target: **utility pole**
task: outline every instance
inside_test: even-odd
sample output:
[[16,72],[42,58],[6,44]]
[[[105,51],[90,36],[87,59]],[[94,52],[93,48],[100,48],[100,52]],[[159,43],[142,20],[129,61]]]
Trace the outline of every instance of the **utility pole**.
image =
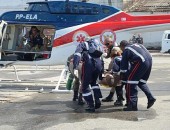
[[112,5],[112,0],[108,0],[108,3],[111,7]]

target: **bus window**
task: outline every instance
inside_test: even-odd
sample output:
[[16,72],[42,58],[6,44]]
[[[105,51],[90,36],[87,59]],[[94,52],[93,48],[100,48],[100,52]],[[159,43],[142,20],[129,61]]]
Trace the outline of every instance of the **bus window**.
[[170,35],[169,33],[167,38],[170,39]]

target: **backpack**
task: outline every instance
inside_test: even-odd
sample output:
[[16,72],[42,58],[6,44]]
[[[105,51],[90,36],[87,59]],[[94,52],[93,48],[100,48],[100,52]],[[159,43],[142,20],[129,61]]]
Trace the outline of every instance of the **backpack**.
[[102,57],[100,56],[104,53],[103,52],[102,48],[100,44],[97,40],[93,39],[92,39],[88,41],[87,40],[88,46],[88,51],[89,55],[93,58],[97,58]]

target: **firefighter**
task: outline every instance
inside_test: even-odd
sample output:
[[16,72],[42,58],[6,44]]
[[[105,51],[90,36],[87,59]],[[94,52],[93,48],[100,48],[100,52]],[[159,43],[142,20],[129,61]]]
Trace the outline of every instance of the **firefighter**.
[[104,45],[106,46],[107,50],[107,56],[106,54],[105,58],[110,58],[110,55],[113,47],[118,46],[116,42],[112,42],[114,41],[109,37],[106,37],[104,41]]
[[73,71],[73,58],[74,54],[73,54],[69,56],[67,60],[67,65],[70,72],[70,73],[66,86],[68,90],[71,90],[72,85],[73,87],[73,92],[74,90],[73,97],[73,101],[77,101],[78,99],[78,105],[83,105],[84,103],[82,96],[81,81],[81,77],[80,79],[81,73],[81,67],[82,67],[81,63],[79,63],[78,70],[78,75],[75,75]]
[[[127,83],[126,89],[128,101],[127,108],[122,109],[125,111],[137,111],[138,109],[137,104],[138,100],[137,93],[138,95],[137,86],[144,92],[147,97],[148,101],[147,108],[148,109],[153,105],[156,100],[151,93],[146,83],[150,75],[151,70],[152,66],[152,58],[148,50],[141,44],[136,44],[138,43],[133,44],[129,44],[126,40],[124,40],[120,42],[120,48],[121,48],[123,52],[122,57],[120,70],[121,74],[121,80]],[[130,65],[130,70],[129,67],[129,63]]]
[[[111,80],[112,82],[110,85],[111,89],[109,95],[105,98],[101,100],[104,102],[108,102],[114,100],[112,99],[116,89],[117,98],[116,102],[113,104],[116,106],[123,106],[123,99],[124,101],[123,94],[123,85],[121,85],[120,80],[120,69],[121,57],[122,59],[121,54],[122,52],[120,48],[118,47],[113,47],[111,52],[112,64],[113,64],[110,72],[112,75],[109,77],[112,78],[113,76],[113,80]],[[106,80],[106,81],[110,81],[107,75]]]
[[[113,64],[113,58],[111,57],[112,51],[113,48],[117,46],[118,46],[116,42],[112,42],[114,41],[109,37],[106,37],[104,41],[104,45],[106,46],[107,50],[107,55],[103,57],[106,58],[111,58],[111,60],[109,64],[109,68],[111,68],[112,70]],[[114,95],[115,89],[115,87],[112,87],[112,88],[109,94],[106,98],[102,99],[103,102],[109,102],[114,100],[112,99]],[[117,94],[117,92],[120,93],[121,93],[121,90],[117,89],[116,92]],[[114,83],[114,82],[109,85],[112,86],[113,86]],[[109,77],[108,75],[107,77]]]
[[[73,60],[74,67],[74,71],[78,66],[81,59],[82,63],[82,73],[81,77],[82,85],[82,94],[88,106],[85,110],[88,112],[95,112],[95,108],[96,109],[100,108],[101,105],[100,98],[102,98],[102,96],[100,88],[96,81],[97,81],[98,78],[102,70],[102,63],[101,59],[102,51],[101,47],[98,41],[94,39],[88,39],[87,41],[78,45],[75,52]],[[93,91],[93,95],[90,89],[90,85]],[[94,97],[92,96],[94,95]]]
[[139,35],[138,33],[138,37],[136,38],[136,42],[139,44],[143,44],[143,38],[140,33]]

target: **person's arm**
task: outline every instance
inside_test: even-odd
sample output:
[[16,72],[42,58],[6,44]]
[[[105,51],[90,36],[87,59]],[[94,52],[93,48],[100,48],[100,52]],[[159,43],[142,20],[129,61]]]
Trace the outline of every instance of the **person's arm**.
[[122,58],[120,68],[120,72],[122,73],[126,73],[128,69],[129,61],[129,50],[125,49],[122,55]]
[[70,62],[73,58],[74,54],[70,55],[67,59],[67,65],[69,68]]
[[129,60],[130,54],[128,49],[125,49],[122,55],[122,58],[120,66],[120,80],[121,78],[122,82],[126,82],[127,78],[126,80],[127,77],[126,76],[129,66]]
[[116,74],[120,72],[120,63],[121,59],[119,57],[115,57],[113,61],[113,64],[112,71],[115,75]]
[[83,47],[84,43],[82,43],[78,45],[74,54],[73,59],[73,69],[77,69],[80,61],[81,61],[81,56],[83,51],[84,45]]
[[43,40],[39,34],[38,38],[37,43],[39,47],[43,46]]

